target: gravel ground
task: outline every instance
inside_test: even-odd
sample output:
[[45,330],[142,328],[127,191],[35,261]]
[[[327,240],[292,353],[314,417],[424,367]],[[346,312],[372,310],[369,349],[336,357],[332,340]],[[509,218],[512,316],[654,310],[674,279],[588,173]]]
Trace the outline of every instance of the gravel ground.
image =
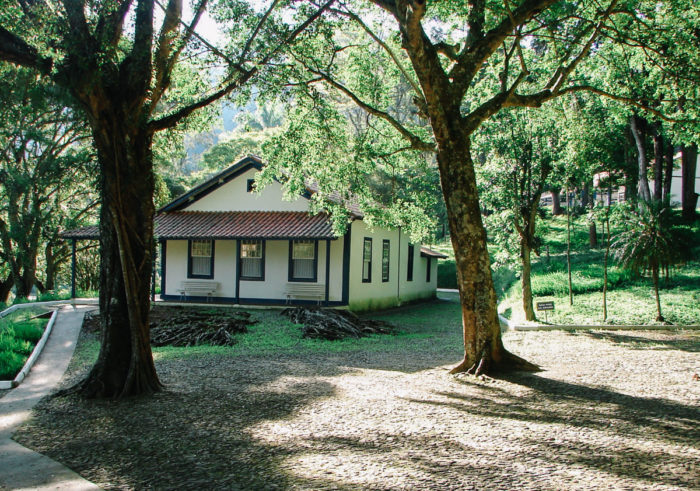
[[[62,462],[105,489],[485,489],[700,489],[700,383],[692,378],[700,369],[700,332],[603,332],[508,332],[503,342],[516,353],[546,368],[542,373],[513,375],[499,379],[447,375],[454,352],[437,357],[435,351],[320,353],[315,355],[178,357],[157,361],[157,369],[167,389],[152,397],[119,401],[85,401],[70,396],[40,402],[32,421],[14,437],[18,442]],[[75,362],[65,385],[84,374],[85,363]],[[83,333],[82,344],[95,334]]]

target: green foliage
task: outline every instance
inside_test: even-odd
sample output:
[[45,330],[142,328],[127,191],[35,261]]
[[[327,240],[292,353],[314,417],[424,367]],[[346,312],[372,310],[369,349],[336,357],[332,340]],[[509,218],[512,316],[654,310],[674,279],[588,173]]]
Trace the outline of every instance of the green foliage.
[[616,235],[611,245],[616,260],[625,268],[637,275],[646,270],[669,268],[683,261],[687,245],[679,241],[682,236],[673,230],[670,223],[670,208],[665,204],[658,202],[647,203],[640,201],[638,210],[629,206],[623,215],[624,227],[622,231]]
[[437,275],[437,288],[458,289],[456,271],[456,264],[454,259],[445,259],[438,262]]
[[0,320],[0,380],[11,380],[21,369],[41,337],[48,322],[46,319],[29,319],[33,311],[10,314]]

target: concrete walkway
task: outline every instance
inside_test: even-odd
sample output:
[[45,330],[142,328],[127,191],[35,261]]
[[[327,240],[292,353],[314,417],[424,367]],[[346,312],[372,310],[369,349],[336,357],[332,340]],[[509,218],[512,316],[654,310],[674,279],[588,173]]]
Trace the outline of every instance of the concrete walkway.
[[66,467],[41,454],[34,452],[10,439],[17,428],[29,418],[31,409],[37,402],[52,391],[60,381],[69,363],[75,348],[85,312],[95,308],[91,306],[74,306],[69,305],[61,307],[52,332],[37,362],[21,385],[0,399],[0,489],[26,490],[95,490],[99,488]]

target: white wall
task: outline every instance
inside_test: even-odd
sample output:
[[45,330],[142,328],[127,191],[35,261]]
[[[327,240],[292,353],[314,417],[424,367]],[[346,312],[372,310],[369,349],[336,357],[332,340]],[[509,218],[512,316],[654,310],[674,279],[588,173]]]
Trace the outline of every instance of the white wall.
[[[219,282],[219,288],[214,297],[235,297],[236,240],[216,240],[214,247],[214,277],[211,281]],[[188,240],[169,240],[166,245],[166,276],[165,295],[179,295],[178,290],[183,280],[187,280]]]
[[[349,309],[360,311],[391,307],[407,301],[434,296],[437,283],[437,261],[433,259],[430,282],[426,282],[427,259],[420,256],[420,244],[414,246],[414,258],[413,281],[407,281],[408,236],[396,230],[389,230],[377,227],[371,229],[362,221],[357,220],[352,223],[350,263],[349,298]],[[372,238],[372,268],[371,283],[362,283],[363,244],[365,237]],[[387,238],[390,242],[390,254],[389,281],[383,282],[381,265],[383,242]]]
[[285,201],[283,197],[282,186],[279,182],[275,181],[266,186],[261,193],[247,192],[247,179],[255,179],[256,169],[251,168],[217,189],[195,201],[184,209],[184,211],[309,211],[308,200],[304,198],[298,198],[293,201]]
[[[288,281],[289,242],[285,240],[265,241],[265,272],[264,281],[256,281],[240,280],[240,297],[248,299],[281,299],[283,304],[285,286]],[[214,297],[225,297],[231,299],[236,297],[236,240],[216,240],[214,250],[214,277],[211,281],[219,282],[219,288]],[[166,282],[164,295],[177,295],[182,281],[187,280],[188,240],[167,240],[166,261]],[[342,301],[342,275],[343,239],[331,241],[331,255],[329,301]],[[326,240],[320,240],[318,246],[317,282],[325,285],[326,269]]]

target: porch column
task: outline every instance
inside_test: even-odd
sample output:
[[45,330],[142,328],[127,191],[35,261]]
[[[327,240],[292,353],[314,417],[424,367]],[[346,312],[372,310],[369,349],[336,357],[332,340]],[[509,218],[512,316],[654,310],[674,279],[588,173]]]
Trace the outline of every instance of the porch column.
[[71,242],[72,249],[71,252],[71,297],[72,299],[76,298],[76,239],[74,238]]
[[327,307],[329,303],[329,289],[330,267],[330,258],[331,244],[330,239],[326,239],[326,259],[325,282],[325,303]]
[[166,263],[167,243],[164,239],[160,241],[161,247],[161,301],[165,295],[166,283]]
[[236,243],[236,259],[235,288],[235,292],[236,304],[240,304],[240,270],[241,262],[240,258],[241,244],[241,240],[237,238]]
[[156,293],[155,291],[156,285],[156,270],[157,250],[156,243],[154,240],[152,248],[152,268],[151,291],[151,301],[155,301],[155,297]]

